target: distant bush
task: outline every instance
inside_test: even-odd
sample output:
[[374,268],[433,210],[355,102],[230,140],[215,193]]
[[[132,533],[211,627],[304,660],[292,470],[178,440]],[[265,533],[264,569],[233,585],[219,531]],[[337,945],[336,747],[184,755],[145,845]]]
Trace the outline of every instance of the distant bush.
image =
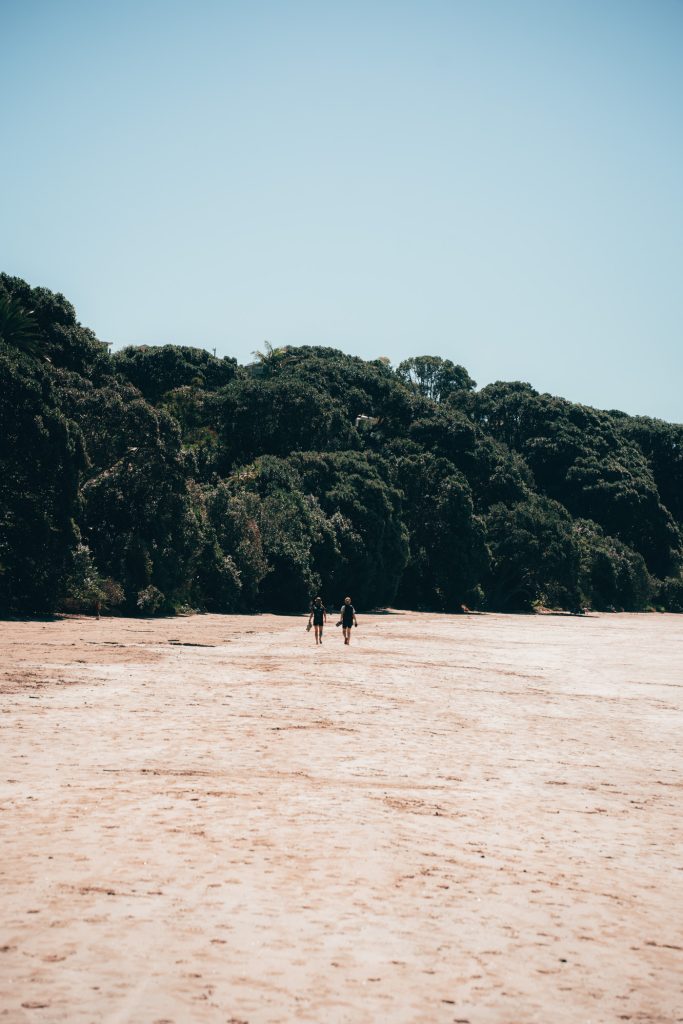
[[74,551],[69,572],[65,582],[63,595],[58,604],[62,610],[87,614],[95,611],[115,609],[123,604],[125,597],[123,589],[117,581],[109,578],[103,578],[98,572],[91,552],[87,545],[79,543]]
[[138,593],[136,604],[139,611],[144,615],[154,615],[161,611],[165,603],[165,596],[155,585],[150,585]]
[[122,605],[125,599],[125,595],[122,587],[117,581],[110,579],[102,579],[102,607],[108,609],[117,608]]

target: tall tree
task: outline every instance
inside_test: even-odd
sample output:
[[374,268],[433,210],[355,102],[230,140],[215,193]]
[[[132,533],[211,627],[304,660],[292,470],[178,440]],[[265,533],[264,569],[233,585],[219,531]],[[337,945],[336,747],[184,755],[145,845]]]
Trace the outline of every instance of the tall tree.
[[436,402],[443,402],[456,391],[472,391],[476,385],[464,367],[449,360],[434,356],[425,355],[408,358],[399,364],[396,371],[397,377],[424,397]]

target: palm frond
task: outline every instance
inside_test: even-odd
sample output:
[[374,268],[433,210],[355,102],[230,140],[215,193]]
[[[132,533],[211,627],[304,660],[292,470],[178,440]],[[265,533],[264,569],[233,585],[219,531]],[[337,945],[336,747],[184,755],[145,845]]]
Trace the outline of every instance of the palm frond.
[[32,311],[24,308],[17,300],[6,294],[0,293],[0,340],[30,355],[36,355],[40,352],[41,333]]

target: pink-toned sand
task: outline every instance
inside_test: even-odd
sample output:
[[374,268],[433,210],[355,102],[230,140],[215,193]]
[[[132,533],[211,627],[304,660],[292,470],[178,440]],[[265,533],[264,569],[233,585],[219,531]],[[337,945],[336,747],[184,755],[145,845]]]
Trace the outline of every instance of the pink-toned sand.
[[319,649],[298,618],[201,616],[157,621],[71,618],[60,622],[1,623],[2,674],[0,1022],[273,1024],[277,1022],[567,1024],[683,1021],[683,907],[682,778],[683,616],[443,616],[396,613],[362,617],[348,649],[333,625]]

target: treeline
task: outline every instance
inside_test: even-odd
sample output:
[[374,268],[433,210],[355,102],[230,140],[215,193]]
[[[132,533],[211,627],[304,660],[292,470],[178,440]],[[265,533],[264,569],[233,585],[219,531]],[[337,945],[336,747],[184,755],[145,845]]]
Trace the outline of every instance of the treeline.
[[387,360],[365,361],[326,347],[269,349],[248,366],[188,346],[130,347],[113,354],[81,323],[65,297],[0,274],[0,610],[5,616],[100,607],[128,614],[160,614],[192,609],[215,611],[301,611],[317,591],[336,604],[349,592],[362,609],[393,604],[405,608],[455,611],[466,607],[526,611],[538,607],[683,611],[683,426],[584,407],[534,390],[529,384],[497,382],[478,391],[465,368],[435,357],[415,357],[392,368]]

